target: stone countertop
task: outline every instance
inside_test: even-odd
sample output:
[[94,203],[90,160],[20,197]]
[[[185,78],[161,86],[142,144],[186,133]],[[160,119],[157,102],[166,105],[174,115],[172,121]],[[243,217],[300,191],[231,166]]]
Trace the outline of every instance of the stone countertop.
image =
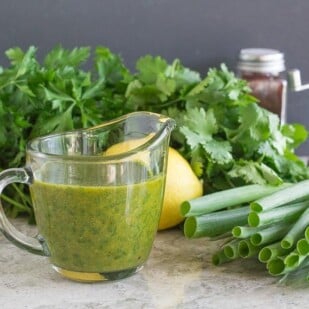
[[[94,283],[83,283],[73,282],[63,278],[52,269],[47,258],[34,255],[15,247],[0,234],[0,308],[7,309],[27,308],[32,309],[43,309],[115,308],[119,309],[126,308],[143,309],[162,308],[214,308],[219,309],[248,308],[252,309],[257,308],[309,308],[309,288],[295,288],[278,285],[275,279],[267,274],[263,265],[254,260],[240,260],[218,267],[213,266],[211,262],[211,255],[219,246],[218,242],[205,239],[189,240],[185,239],[181,231],[176,229],[158,233],[149,259],[144,268],[138,273],[128,278],[117,281]],[[26,223],[17,222],[18,228],[31,234],[35,232],[33,227],[29,227]]]

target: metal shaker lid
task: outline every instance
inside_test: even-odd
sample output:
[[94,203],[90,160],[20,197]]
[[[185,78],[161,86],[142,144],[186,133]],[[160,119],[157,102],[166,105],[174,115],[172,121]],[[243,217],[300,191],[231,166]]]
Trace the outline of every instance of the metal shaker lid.
[[238,69],[240,70],[253,72],[266,73],[277,73],[281,72],[285,70],[285,66],[284,55],[283,53],[277,50],[272,49],[256,48],[247,48],[245,49],[241,49],[239,54]]

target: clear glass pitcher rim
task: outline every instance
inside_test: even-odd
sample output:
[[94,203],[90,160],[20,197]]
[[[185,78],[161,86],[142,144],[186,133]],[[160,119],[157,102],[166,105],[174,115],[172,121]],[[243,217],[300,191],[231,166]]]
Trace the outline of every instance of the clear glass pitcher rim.
[[[91,127],[71,130],[60,132],[53,133],[36,137],[32,139],[27,143],[27,147],[26,149],[27,153],[33,156],[49,158],[73,159],[74,160],[91,158],[91,160],[98,160],[102,161],[109,160],[107,161],[121,159],[147,149],[149,151],[157,145],[160,141],[168,136],[171,131],[175,128],[176,124],[175,120],[167,116],[160,114],[151,112],[143,111],[138,111],[123,115],[114,119],[105,121],[98,125]],[[38,143],[47,139],[60,137],[58,136],[80,135],[89,133],[94,132],[102,128],[110,126],[114,124],[120,123],[131,117],[141,115],[149,117],[157,117],[158,121],[162,122],[162,127],[151,137],[143,143],[127,151],[122,153],[103,156],[97,154],[93,155],[77,154],[73,155],[67,154],[60,154],[45,152],[43,152],[35,148],[34,145]]]

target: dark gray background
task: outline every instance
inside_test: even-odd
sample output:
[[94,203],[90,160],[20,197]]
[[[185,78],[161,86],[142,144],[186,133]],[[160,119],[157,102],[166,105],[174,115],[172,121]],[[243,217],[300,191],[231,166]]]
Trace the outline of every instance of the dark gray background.
[[[243,0],[0,0],[0,65],[6,66],[7,62],[3,51],[16,45],[26,49],[30,44],[39,47],[39,57],[59,43],[66,47],[104,45],[122,56],[129,67],[133,69],[136,59],[147,54],[160,55],[170,61],[179,57],[184,64],[205,74],[209,67],[217,66],[223,61],[234,71],[239,50],[245,47],[262,47],[278,49],[285,53],[287,69],[298,68],[302,70],[302,77],[305,82],[309,80],[309,0],[261,0],[257,1]],[[299,122],[309,128],[309,91],[300,93],[288,93],[288,122]],[[298,154],[309,154],[309,141],[298,150]]]

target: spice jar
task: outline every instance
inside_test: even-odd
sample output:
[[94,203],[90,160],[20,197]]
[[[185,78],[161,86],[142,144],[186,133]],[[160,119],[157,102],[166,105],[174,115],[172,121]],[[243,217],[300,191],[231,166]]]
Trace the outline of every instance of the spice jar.
[[285,71],[284,54],[277,50],[258,48],[249,48],[247,49],[241,49],[239,56],[238,67],[239,77],[248,81],[249,86],[252,90],[252,95],[258,99],[261,106],[276,114],[280,117],[282,122],[286,122],[286,105],[287,85],[286,81],[281,74]]

